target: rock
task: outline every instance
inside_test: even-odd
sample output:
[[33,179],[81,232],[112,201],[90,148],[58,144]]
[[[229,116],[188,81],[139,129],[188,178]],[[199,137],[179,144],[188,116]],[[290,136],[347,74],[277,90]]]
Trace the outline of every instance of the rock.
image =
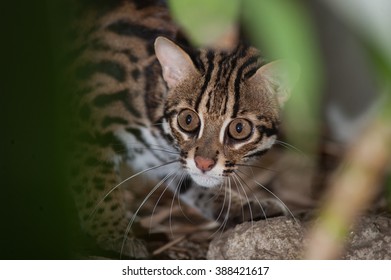
[[208,259],[239,259],[243,260],[258,259],[299,259],[302,251],[304,231],[301,223],[285,217],[278,217],[251,223],[249,222],[238,225],[234,228],[217,237],[211,242],[207,256]]
[[[240,259],[244,260],[255,259],[301,259],[306,245],[305,234],[306,223],[296,222],[292,218],[282,217],[278,217],[251,223],[243,223],[215,238],[210,244],[207,256],[208,259]],[[391,259],[391,218],[386,216],[369,215],[361,218],[355,228],[347,238],[346,250],[344,254],[341,258],[344,259],[378,260],[383,259]]]
[[351,232],[349,238],[350,242],[348,244],[344,259],[359,260],[374,260],[391,259],[391,218],[384,216],[376,216],[365,216],[361,218],[355,230]]

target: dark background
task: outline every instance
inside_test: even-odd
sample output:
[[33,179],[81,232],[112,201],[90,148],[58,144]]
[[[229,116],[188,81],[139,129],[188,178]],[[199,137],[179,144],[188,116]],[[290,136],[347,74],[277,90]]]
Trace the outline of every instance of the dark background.
[[[61,1],[54,1],[49,5],[44,1],[10,1],[1,8],[1,42],[0,109],[2,125],[0,135],[0,204],[1,222],[0,241],[0,259],[62,259],[71,258],[71,245],[74,241],[76,215],[71,202],[71,196],[67,191],[64,170],[68,154],[62,141],[69,131],[66,125],[66,108],[61,106],[61,97],[65,89],[59,88],[58,77],[61,66],[58,58],[61,47],[60,40],[66,20],[67,11],[58,12],[67,5]],[[54,30],[58,38],[51,36]]]

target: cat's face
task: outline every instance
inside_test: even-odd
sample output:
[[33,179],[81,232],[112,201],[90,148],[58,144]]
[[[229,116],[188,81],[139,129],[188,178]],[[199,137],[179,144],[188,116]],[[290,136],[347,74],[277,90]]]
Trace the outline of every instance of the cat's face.
[[156,54],[162,66],[164,78],[169,88],[169,92],[166,101],[166,118],[165,129],[173,136],[175,143],[181,154],[181,161],[183,166],[194,181],[198,184],[205,187],[212,187],[222,185],[225,177],[230,176],[244,161],[264,153],[272,146],[276,138],[279,115],[279,106],[287,98],[287,89],[282,87],[274,75],[275,65],[269,64],[261,67],[257,51],[252,48],[239,48],[231,53],[201,51],[196,63],[182,50],[170,41],[163,38],[158,38],[155,44]]

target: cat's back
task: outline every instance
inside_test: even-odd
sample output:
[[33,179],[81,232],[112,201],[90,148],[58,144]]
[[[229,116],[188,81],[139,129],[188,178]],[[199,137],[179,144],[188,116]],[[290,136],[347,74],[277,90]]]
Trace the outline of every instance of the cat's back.
[[[178,27],[171,21],[165,1],[153,0],[143,1],[127,0],[125,1],[96,1],[79,7],[73,26],[73,44],[71,52],[74,58],[71,72],[75,74],[77,103],[79,104],[83,121],[87,121],[89,127],[96,127],[100,125],[101,129],[106,130],[112,126],[116,127],[126,125],[131,121],[145,124],[145,120],[157,117],[153,105],[161,102],[160,98],[166,90],[165,85],[161,77],[161,70],[154,53],[153,44],[157,36],[165,36],[169,38],[177,38]],[[146,104],[153,104],[147,107]]]
[[163,35],[172,38],[176,36],[178,29],[171,19],[165,1],[157,0],[149,0],[145,1],[135,0],[124,0],[102,1],[86,1],[86,4],[77,6],[73,23],[75,37],[73,41],[77,47],[88,48],[98,51],[110,50],[114,52],[129,54],[130,63],[134,63],[141,59],[147,58],[154,54],[153,43],[156,37]]

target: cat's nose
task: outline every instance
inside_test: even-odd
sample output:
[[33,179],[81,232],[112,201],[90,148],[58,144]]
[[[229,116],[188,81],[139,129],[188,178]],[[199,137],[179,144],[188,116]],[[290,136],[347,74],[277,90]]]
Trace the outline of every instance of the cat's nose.
[[209,171],[214,167],[216,163],[215,160],[208,158],[207,158],[200,156],[196,156],[194,159],[196,165],[198,169],[199,169],[203,172],[205,172]]

